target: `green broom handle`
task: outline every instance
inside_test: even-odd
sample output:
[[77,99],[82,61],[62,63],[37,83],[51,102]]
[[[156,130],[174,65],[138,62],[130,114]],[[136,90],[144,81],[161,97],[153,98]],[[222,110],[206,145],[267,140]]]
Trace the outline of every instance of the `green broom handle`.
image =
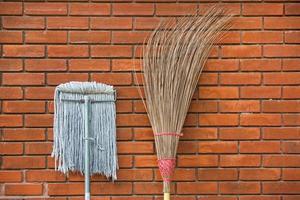
[[90,100],[89,96],[84,96],[85,115],[84,117],[85,123],[85,144],[85,200],[90,200],[90,167],[89,169],[90,160],[89,156],[90,150],[89,125],[89,118],[90,118],[89,114]]

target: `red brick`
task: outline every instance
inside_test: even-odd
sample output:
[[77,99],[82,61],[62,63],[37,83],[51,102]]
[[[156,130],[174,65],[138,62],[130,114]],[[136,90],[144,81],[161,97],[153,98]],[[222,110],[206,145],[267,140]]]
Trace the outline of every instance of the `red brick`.
[[152,30],[156,28],[160,21],[160,18],[154,17],[148,18],[150,17],[135,17],[134,26],[135,29],[138,30],[142,30],[140,29],[144,30],[147,29]]
[[291,100],[287,101],[263,101],[262,107],[262,111],[265,112],[300,112],[300,102],[298,101]]
[[181,137],[184,139],[205,139],[203,140],[212,139],[216,139],[217,137],[217,133],[215,128],[184,128],[183,131],[184,135]]
[[288,142],[282,142],[282,152],[287,153],[300,153],[300,143],[298,142],[290,141],[286,141]]
[[198,149],[199,153],[237,153],[238,149],[237,142],[223,142],[217,141],[219,142],[208,141],[210,142],[199,142]]
[[267,29],[299,29],[300,27],[300,17],[266,17],[264,20],[264,28]]
[[281,89],[280,87],[272,86],[262,86],[258,87],[252,86],[248,86],[250,87],[241,87],[240,92],[241,93],[240,96],[242,98],[259,99],[264,98],[280,98],[281,96]]
[[208,59],[203,70],[204,72],[209,71],[218,71],[216,72],[225,71],[237,71],[239,68],[239,64],[238,60],[234,59]]
[[242,35],[242,39],[243,43],[261,43],[259,44],[266,43],[282,43],[283,41],[283,33],[281,32],[263,31],[258,31],[252,32],[248,31],[250,32],[243,32]]
[[49,71],[66,71],[67,68],[65,60],[55,59],[26,59],[25,62],[25,67],[26,71],[42,71],[40,72]]
[[254,45],[256,46],[248,45],[250,46],[243,45],[239,45],[237,46],[223,46],[222,49],[222,57],[231,57],[243,58],[260,57],[262,54],[262,49],[260,46]]
[[276,126],[281,125],[281,116],[278,114],[242,114],[240,117],[240,124],[244,126]]
[[87,81],[88,79],[88,74],[84,73],[48,73],[47,76],[47,83],[50,85],[57,85],[63,83],[69,82],[70,81]]
[[260,105],[259,101],[251,100],[244,101],[242,100],[237,101],[233,100],[229,100],[231,101],[220,101],[219,104],[219,111],[222,112],[259,112],[260,110]]
[[291,127],[284,127],[282,128],[264,128],[263,131],[263,138],[266,139],[283,139],[294,140],[298,140],[300,137],[300,129]]
[[23,115],[13,115],[9,114],[5,115],[3,113],[0,117],[0,127],[18,127],[22,126],[23,121],[22,116]]
[[178,147],[177,152],[180,153],[197,153],[198,151],[198,143],[195,141],[182,141],[182,142],[178,144]]
[[252,140],[259,139],[260,137],[260,130],[257,128],[223,128],[219,130],[219,135],[220,139],[225,140]]
[[52,150],[53,143],[52,145],[52,143],[48,143],[42,142],[43,143],[38,143],[34,142],[36,143],[26,143],[25,146],[25,153],[28,155],[37,155],[39,154],[44,155],[51,154]]
[[89,43],[109,43],[110,41],[110,32],[106,31],[93,31],[89,32],[83,31],[74,31],[70,32],[70,42],[73,43],[82,43],[80,44]]
[[282,179],[285,180],[299,180],[300,178],[300,170],[296,168],[286,168],[288,169],[283,169],[282,174]]
[[[235,16],[236,15],[240,15],[241,13],[241,7],[239,3],[235,3],[231,2],[233,3],[220,3],[220,6],[226,10],[227,14]],[[200,9],[198,10],[199,14],[203,15],[204,14],[211,8],[216,4],[214,3],[201,3],[200,5]],[[179,0],[182,1],[186,1],[184,0]],[[212,1],[207,1],[210,2],[214,2]],[[194,0],[190,0],[192,1]]]
[[113,59],[112,62],[112,70],[115,71],[128,71],[139,70],[141,69],[141,65],[140,60],[136,59]]
[[285,6],[285,15],[299,15],[300,13],[300,5],[297,3],[286,3]]
[[32,141],[41,140],[45,140],[45,130],[43,129],[36,129],[38,128],[32,129],[26,129],[19,128],[15,129],[4,129],[3,132],[2,136],[4,141]]
[[22,9],[23,9],[21,1],[20,3],[16,2],[1,2],[0,5],[0,14],[3,15],[21,15],[22,13]]
[[250,181],[253,180],[279,180],[281,174],[280,169],[240,169],[240,180]]
[[153,143],[151,142],[133,142],[135,143],[129,142],[118,142],[118,153],[123,154],[129,154],[127,153],[135,154],[152,153],[153,153],[154,149],[153,147]]
[[226,181],[231,180],[237,180],[238,178],[238,171],[235,169],[199,169],[198,172],[198,179],[202,181],[203,180],[211,180],[215,181],[226,180]]
[[54,97],[54,88],[52,87],[27,87],[25,90],[25,99],[36,99],[40,100],[51,99],[51,101]]
[[122,114],[117,116],[117,125],[120,126],[145,126],[149,125],[149,121],[147,115],[141,114]]
[[21,171],[17,171],[7,170],[8,171],[1,170],[0,173],[0,182],[4,183],[15,182],[21,182],[22,180],[22,173]]
[[277,59],[242,59],[244,60],[240,60],[240,67],[242,71],[277,71],[281,70],[281,60]]
[[218,83],[218,74],[216,73],[202,73],[199,80],[199,85],[217,85]]
[[9,71],[21,71],[23,68],[22,60],[18,59],[1,59],[0,62],[0,68],[2,72]]
[[269,57],[298,57],[300,52],[300,47],[296,45],[284,45],[286,46],[280,45],[267,45],[265,46],[264,47],[264,56]]
[[231,28],[229,29],[242,29],[246,30],[251,29],[261,29],[262,27],[262,18],[260,17],[234,17],[232,20],[231,24]]
[[261,75],[258,73],[221,73],[220,76],[220,84],[225,85],[256,85],[261,83]]
[[300,88],[297,86],[292,86],[288,87],[283,87],[283,93],[282,95],[284,99],[290,99],[299,98],[300,96]]
[[[189,169],[175,169],[175,170],[172,176],[172,180],[177,181],[191,181],[196,179],[195,170],[196,169],[191,169],[187,168]],[[162,180],[161,173],[160,174],[159,170],[155,170],[155,180],[160,180],[160,181]]]
[[103,17],[99,18],[91,18],[91,28],[94,29],[131,29],[132,27],[132,18],[128,17]]
[[239,92],[237,87],[200,87],[199,90],[199,98],[202,99],[216,99],[214,98],[223,99],[233,99],[238,98]]
[[192,182],[188,182],[184,183],[180,182],[181,183],[177,183],[177,193],[180,194],[216,194],[218,190],[218,187],[216,182],[196,182],[198,183]]
[[50,114],[35,114],[29,115],[29,114],[25,116],[25,126],[28,127],[51,127],[53,124],[53,116]]
[[220,193],[223,194],[259,194],[261,189],[260,187],[260,183],[256,182],[223,182],[219,184],[220,188]]
[[285,32],[285,43],[300,43],[300,31],[287,31],[289,32]]
[[238,115],[234,114],[202,114],[199,118],[199,124],[202,126],[234,126],[238,124]]
[[67,41],[67,32],[63,31],[27,31],[25,35],[25,42],[28,43],[66,43]]
[[33,170],[31,171],[26,171],[26,181],[29,182],[56,182],[65,181],[66,178],[65,177],[61,172],[57,172],[52,170]]
[[108,3],[103,3],[99,4],[95,3],[71,3],[69,9],[70,9],[69,13],[71,14],[69,15],[85,15],[89,16],[102,15],[109,15],[110,13],[110,4]]
[[35,101],[4,101],[3,104],[3,112],[6,113],[41,113],[45,112],[45,102]]
[[222,155],[220,158],[220,166],[225,167],[249,167],[260,166],[261,160],[259,155]]
[[2,17],[2,20],[3,28],[10,29],[44,29],[45,27],[45,22],[43,17],[22,17],[9,16],[5,17]]
[[116,44],[141,44],[145,42],[149,35],[149,32],[140,32],[142,31],[136,32],[130,32],[120,31],[116,31],[112,33],[112,42]]
[[153,15],[154,13],[154,6],[153,4],[143,3],[136,3],[126,4],[116,3],[114,4],[113,5],[113,15],[139,15],[137,16],[144,15]]
[[48,17],[47,20],[47,25],[48,29],[88,29],[89,23],[88,18],[86,17]]
[[153,155],[142,155],[138,156],[135,156],[134,159],[134,163],[135,167],[157,167],[157,157]]
[[[18,31],[3,31],[1,32],[0,33],[0,41],[2,44],[9,43],[22,43],[23,39],[22,32]],[[1,6],[0,8],[1,9]],[[1,13],[1,10],[0,11]]]
[[189,112],[199,112],[203,113],[210,112],[217,112],[217,102],[213,101],[209,101],[203,100],[201,101],[192,101],[190,105]]
[[241,33],[237,31],[230,31],[225,32],[221,32],[221,34],[220,39],[215,42],[217,44],[240,44],[241,40]]
[[217,166],[218,164],[218,157],[215,155],[182,155],[178,156],[178,167],[210,167]]
[[[148,183],[145,182],[141,183],[134,183],[134,190],[136,194],[159,194],[161,193],[162,183]],[[173,185],[171,185],[171,191],[173,194],[174,189]]]
[[22,154],[23,152],[23,144],[21,143],[4,142],[3,142],[1,143],[0,144],[0,154],[3,155],[13,155]]
[[3,48],[3,56],[6,57],[43,57],[45,54],[45,50],[44,46],[40,45],[4,45]]
[[67,4],[65,3],[44,3],[46,2],[40,3],[37,2],[33,3],[25,3],[24,12],[27,15],[67,15]]
[[263,183],[263,193],[266,194],[299,194],[299,189],[300,185],[299,182],[267,182]]
[[2,80],[4,85],[42,85],[45,83],[44,78],[45,80],[44,74],[40,73],[4,73],[3,76],[3,80]]
[[69,70],[72,71],[108,71],[110,68],[110,64],[109,60],[105,59],[72,59],[70,60],[69,61]]
[[[130,128],[117,128],[117,140],[119,141],[128,140],[132,140],[133,138],[133,130]],[[117,112],[120,112],[120,106],[118,105],[123,104],[121,103],[125,101],[123,101],[118,101],[116,104],[117,108]],[[128,108],[124,108],[124,110],[128,109],[129,110],[125,112],[131,112],[132,109],[130,107]]]
[[263,156],[263,166],[266,167],[298,167],[300,163],[300,158],[299,156],[287,155],[271,155],[269,156]]
[[76,57],[74,58],[81,57],[88,57],[89,52],[88,51],[88,46],[84,45],[76,46],[78,45],[51,45],[53,46],[48,46],[48,50],[47,48],[49,58],[50,57]]
[[264,141],[260,142],[250,141],[241,141],[239,147],[240,153],[280,153],[281,149],[280,148],[280,142],[271,142]]
[[44,156],[5,156],[3,157],[2,158],[2,169],[32,169],[45,168],[46,161]]
[[100,82],[112,85],[131,85],[132,81],[132,74],[126,73],[100,73],[95,73],[97,74],[92,74],[92,80],[99,82]]
[[5,195],[10,196],[16,196],[20,195],[29,196],[35,196],[42,195],[43,191],[43,185],[41,184],[29,184],[25,183],[27,184],[9,184],[5,185]]
[[140,98],[140,94],[138,88],[136,87],[119,87],[121,88],[117,88],[118,94],[118,98],[121,99],[138,99]]
[[21,99],[23,96],[23,89],[22,91],[21,87],[1,87],[0,90],[0,97],[2,100],[11,99]]
[[94,57],[131,57],[132,55],[132,48],[131,46],[117,45],[99,45],[95,46],[92,46],[91,49],[91,56]]
[[270,15],[282,15],[283,13],[283,4],[277,3],[250,3],[248,4],[244,4],[243,7],[243,15],[259,15],[257,16],[263,15],[261,16]]
[[287,115],[283,115],[283,124],[286,125],[295,126],[300,125],[300,115],[296,114],[285,114]]
[[182,15],[183,16],[195,13],[197,8],[198,7],[194,4],[180,3],[182,4],[175,4],[164,3],[160,4],[157,4],[156,7],[156,15],[161,16],[167,16],[169,15],[174,16],[178,16]]
[[118,175],[117,173],[118,180],[123,181],[147,181],[153,180],[153,171],[150,169],[122,169],[118,170]]

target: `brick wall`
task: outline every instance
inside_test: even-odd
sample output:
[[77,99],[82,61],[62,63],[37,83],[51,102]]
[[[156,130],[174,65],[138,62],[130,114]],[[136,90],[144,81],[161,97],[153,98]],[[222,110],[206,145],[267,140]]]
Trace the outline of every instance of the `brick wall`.
[[[128,0],[121,0],[114,2],[80,0],[76,2],[49,2],[1,2],[0,7],[2,31],[0,33],[1,51],[0,68],[2,73],[0,90],[1,106],[0,124],[1,132],[0,152],[2,156],[0,175],[0,193],[2,197],[15,199],[30,198],[68,199],[72,200],[83,198],[83,177],[77,174],[72,174],[67,178],[53,170],[54,163],[50,155],[52,148],[53,93],[56,85],[72,80],[83,81],[93,80],[115,85],[118,91],[117,111],[119,164],[120,162],[119,179],[114,185],[101,176],[94,176],[92,186],[92,194],[96,199],[107,200],[150,200],[159,199],[162,188],[161,178],[157,169],[154,143],[146,114],[139,97],[136,84],[133,78],[134,64],[139,70],[139,58],[141,54],[141,43],[161,18],[178,16],[192,13],[199,7],[201,12],[218,1],[168,0],[155,1],[147,0],[137,0],[133,3]],[[227,0],[222,3],[235,15],[232,28],[226,38],[214,48],[200,81],[185,124],[184,133],[179,146],[177,166],[172,189],[179,200],[300,200],[300,128],[300,86],[300,3],[280,0],[251,1]]]

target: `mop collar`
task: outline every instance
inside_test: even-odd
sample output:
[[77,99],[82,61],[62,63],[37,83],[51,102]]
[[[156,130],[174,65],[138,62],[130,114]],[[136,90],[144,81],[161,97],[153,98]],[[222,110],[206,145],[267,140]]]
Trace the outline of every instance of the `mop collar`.
[[154,133],[154,136],[178,136],[179,137],[184,135],[182,133],[168,132],[162,132],[160,133]]
[[176,163],[176,159],[174,158],[164,158],[162,159],[158,159],[158,164],[160,172],[162,176],[164,182],[169,182],[171,181],[170,178],[171,177],[173,172],[175,168]]
[[56,91],[58,91],[68,93],[90,94],[102,94],[104,93],[109,94],[113,94],[114,92],[113,86],[107,85],[102,83],[90,82],[79,82],[73,81],[68,83],[60,84],[60,85],[56,87]]

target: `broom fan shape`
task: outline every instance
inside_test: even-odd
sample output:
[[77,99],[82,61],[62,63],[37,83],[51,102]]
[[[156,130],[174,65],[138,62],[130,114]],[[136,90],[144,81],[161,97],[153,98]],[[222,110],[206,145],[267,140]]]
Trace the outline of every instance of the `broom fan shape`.
[[217,6],[213,6],[203,15],[194,14],[190,16],[185,16],[174,22],[174,20],[166,20],[161,22],[148,38],[143,47],[143,75],[145,99],[144,103],[154,134],[158,160],[159,169],[163,179],[163,184],[164,200],[170,199],[170,183],[172,174],[176,164],[176,155],[179,138],[182,134],[182,129],[190,103],[203,68],[213,45],[228,26],[231,17],[225,13],[224,9]]

